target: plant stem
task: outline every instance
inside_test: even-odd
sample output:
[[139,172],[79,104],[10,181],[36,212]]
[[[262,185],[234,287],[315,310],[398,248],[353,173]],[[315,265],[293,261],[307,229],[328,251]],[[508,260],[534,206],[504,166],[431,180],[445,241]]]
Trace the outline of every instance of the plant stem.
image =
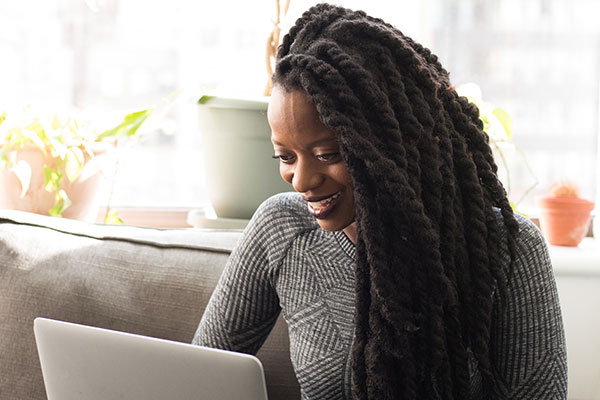
[[[104,219],[104,223],[106,224],[108,223],[111,210],[111,204],[112,198],[115,188],[117,173],[119,165],[119,159],[120,159],[118,154],[116,154],[116,158],[115,163],[112,180],[111,184],[111,188],[109,192],[109,195],[106,208],[106,213]],[[115,149],[115,153],[117,153],[118,147],[118,140],[116,140],[114,145]]]
[[525,193],[523,194],[515,204],[516,205],[518,205],[533,189],[537,186],[539,182],[533,170],[533,169],[528,161],[524,152],[519,146],[513,143],[514,148],[518,151],[522,158],[524,162],[529,173],[534,180],[534,183],[526,189]]
[[509,197],[511,192],[511,186],[510,171],[508,165],[508,163],[505,157],[496,140],[492,139],[490,140],[497,151],[500,157],[503,166],[506,172],[506,185],[507,197]]

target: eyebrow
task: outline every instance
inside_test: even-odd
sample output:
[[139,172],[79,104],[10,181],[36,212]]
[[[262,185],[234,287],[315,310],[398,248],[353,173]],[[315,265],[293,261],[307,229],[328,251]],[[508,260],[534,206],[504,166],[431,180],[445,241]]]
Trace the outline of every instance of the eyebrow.
[[[324,144],[325,143],[331,142],[335,142],[337,145],[337,139],[333,137],[326,137],[328,138],[319,139],[310,143],[307,144],[307,147],[313,147]],[[276,145],[283,146],[285,146],[283,144],[275,140],[272,140],[272,143]]]

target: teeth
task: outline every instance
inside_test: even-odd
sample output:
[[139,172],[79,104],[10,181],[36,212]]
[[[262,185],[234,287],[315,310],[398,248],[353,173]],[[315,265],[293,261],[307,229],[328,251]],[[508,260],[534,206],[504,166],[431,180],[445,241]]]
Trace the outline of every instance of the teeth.
[[326,208],[336,199],[342,194],[338,192],[334,195],[326,199],[316,202],[308,202],[309,206],[314,210],[319,211]]

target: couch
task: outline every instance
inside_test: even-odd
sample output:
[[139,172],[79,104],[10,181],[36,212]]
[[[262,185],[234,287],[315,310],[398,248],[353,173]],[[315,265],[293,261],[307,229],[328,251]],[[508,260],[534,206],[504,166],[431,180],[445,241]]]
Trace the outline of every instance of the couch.
[[[192,229],[155,229],[125,226],[106,226],[15,211],[0,210],[0,400],[46,399],[33,333],[33,319],[40,316],[182,342],[190,342],[209,298],[232,248],[242,232]],[[263,363],[270,400],[299,399],[299,389],[289,358],[289,342],[285,322],[280,318],[258,355]]]

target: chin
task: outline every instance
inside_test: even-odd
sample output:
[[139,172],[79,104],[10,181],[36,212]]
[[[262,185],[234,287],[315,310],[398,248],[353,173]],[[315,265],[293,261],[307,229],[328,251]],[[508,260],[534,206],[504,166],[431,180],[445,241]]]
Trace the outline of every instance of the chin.
[[321,220],[317,219],[319,226],[323,229],[327,231],[335,232],[337,231],[341,231],[351,225],[353,221],[353,218],[352,220],[348,222],[343,221],[334,221],[323,219]]
[[325,221],[316,219],[320,227],[324,230],[328,231],[332,231],[332,232],[340,230],[344,228],[338,229],[338,225],[332,224]]

